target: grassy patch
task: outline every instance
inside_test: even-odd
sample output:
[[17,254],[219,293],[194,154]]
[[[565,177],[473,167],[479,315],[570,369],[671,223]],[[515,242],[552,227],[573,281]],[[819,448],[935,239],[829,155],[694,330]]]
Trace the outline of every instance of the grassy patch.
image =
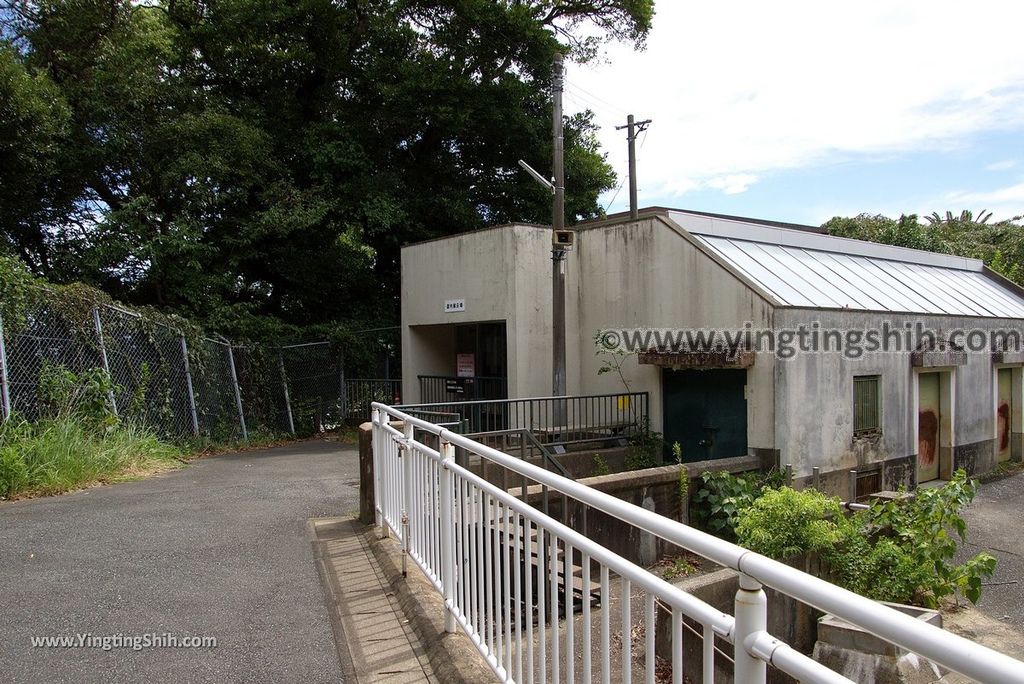
[[61,493],[95,484],[134,479],[181,466],[183,453],[180,448],[161,442],[152,431],[128,423],[99,429],[92,422],[72,416],[63,417],[31,423],[14,418],[0,426],[0,500]]

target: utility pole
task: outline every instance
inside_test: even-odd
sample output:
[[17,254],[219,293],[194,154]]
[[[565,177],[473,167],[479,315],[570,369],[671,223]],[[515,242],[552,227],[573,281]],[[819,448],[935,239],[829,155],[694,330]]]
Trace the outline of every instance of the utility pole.
[[[552,74],[552,95],[553,177],[549,180],[531,167],[523,160],[519,160],[519,164],[535,180],[553,194],[552,215],[552,395],[563,396],[567,394],[566,369],[565,274],[566,255],[574,246],[575,231],[565,229],[564,204],[564,153],[562,96],[564,83],[563,55],[555,53]],[[554,426],[564,426],[566,417],[565,401],[555,402],[553,413]]]
[[553,325],[552,348],[552,388],[553,396],[564,396],[566,392],[565,285],[565,265],[566,250],[557,242],[558,237],[564,229],[564,165],[562,100],[563,90],[563,55],[556,53],[554,57],[552,85],[553,111],[552,121],[554,190],[552,220],[554,240],[552,250],[552,321]]
[[633,114],[629,114],[627,118],[627,124],[620,126],[616,126],[616,130],[627,129],[629,176],[629,184],[630,218],[634,220],[638,218],[638,205],[637,190],[636,167],[635,143],[637,135],[647,129],[652,120],[648,119],[640,122],[635,122]]

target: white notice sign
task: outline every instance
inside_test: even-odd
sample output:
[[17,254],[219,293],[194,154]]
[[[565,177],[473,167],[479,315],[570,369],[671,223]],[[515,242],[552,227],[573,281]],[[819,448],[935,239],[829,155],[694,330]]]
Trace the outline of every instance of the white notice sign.
[[465,299],[452,299],[450,300],[446,300],[444,304],[444,313],[461,312],[465,311]]

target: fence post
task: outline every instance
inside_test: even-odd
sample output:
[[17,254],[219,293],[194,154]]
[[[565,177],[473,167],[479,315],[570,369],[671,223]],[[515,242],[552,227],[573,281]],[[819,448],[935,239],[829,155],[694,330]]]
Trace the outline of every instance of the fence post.
[[0,399],[2,399],[3,421],[7,421],[10,418],[11,410],[10,385],[9,378],[2,316],[0,316],[0,395]]
[[186,337],[182,334],[180,337],[180,345],[182,354],[184,370],[188,395],[193,433],[195,437],[199,437],[200,432],[193,383],[190,367]]
[[410,444],[413,438],[414,425],[406,420],[403,425],[403,430],[405,441],[399,448],[399,455],[402,459],[402,512],[401,516],[402,530],[402,571],[403,577],[407,577],[407,559],[410,549],[410,515],[413,511],[411,502],[413,485],[412,484],[412,448]]
[[767,671],[765,662],[752,655],[753,642],[759,633],[767,631],[767,598],[760,583],[742,572],[739,576],[739,588],[736,595],[734,607],[735,623],[734,660],[734,681],[738,684],[765,684]]
[[[99,345],[99,350],[104,371],[113,384],[113,378],[110,369],[104,338],[101,320],[98,306],[94,306],[93,311],[94,323]],[[113,388],[108,390],[108,398],[114,417],[119,415]]]
[[240,426],[243,440],[248,441],[248,435],[244,416],[243,407],[237,375],[232,347],[231,343],[227,341],[227,347],[231,377],[233,385]]
[[287,414],[288,425],[290,434],[294,434],[295,430],[292,411],[290,403],[290,397],[285,366],[283,360],[283,354],[279,348],[278,358],[279,356],[279,367]]
[[339,353],[339,403],[340,413],[342,420],[347,420],[349,416],[348,413],[349,408],[348,403],[348,399],[347,386],[344,369],[344,358],[343,354]]
[[441,478],[440,507],[441,541],[441,579],[445,609],[445,631],[453,634],[457,628],[454,614],[454,587],[456,582],[455,571],[455,556],[453,540],[453,506],[454,474],[450,467],[454,462],[454,448],[451,443],[443,440],[440,443],[440,452],[442,459],[443,477]]

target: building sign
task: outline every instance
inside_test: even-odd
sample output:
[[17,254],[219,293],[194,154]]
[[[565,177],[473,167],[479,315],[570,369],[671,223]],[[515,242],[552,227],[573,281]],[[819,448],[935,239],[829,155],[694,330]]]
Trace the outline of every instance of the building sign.
[[475,376],[475,355],[472,353],[462,353],[457,354],[456,375],[461,378],[469,378]]
[[465,299],[452,299],[450,300],[446,300],[444,304],[444,309],[445,313],[460,312],[465,312]]
[[461,395],[465,394],[465,381],[457,378],[449,378],[445,380],[445,389],[448,394],[454,394]]

